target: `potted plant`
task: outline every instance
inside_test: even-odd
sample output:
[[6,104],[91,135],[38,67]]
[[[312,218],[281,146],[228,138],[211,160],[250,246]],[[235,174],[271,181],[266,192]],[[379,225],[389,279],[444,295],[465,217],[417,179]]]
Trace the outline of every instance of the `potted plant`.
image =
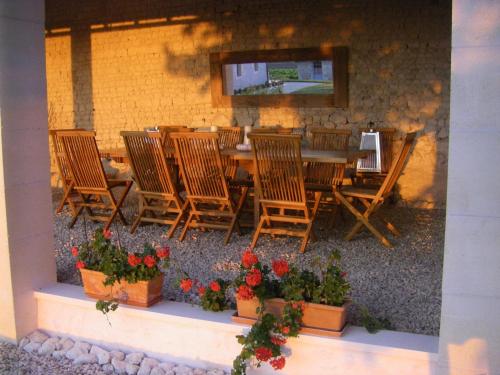
[[[345,325],[347,312],[350,301],[347,296],[350,290],[350,285],[345,279],[346,273],[342,271],[339,265],[340,255],[338,251],[334,251],[326,264],[319,261],[317,267],[320,271],[320,277],[308,270],[299,271],[296,266],[290,266],[285,260],[274,260],[271,265],[277,280],[271,279],[268,268],[261,265],[255,254],[248,250],[243,255],[240,276],[236,279],[237,289],[236,299],[237,301],[238,317],[257,319],[259,315],[259,305],[263,306],[266,311],[277,316],[281,315],[287,301],[305,301],[304,308],[304,315],[301,323],[303,327],[333,331],[341,331]],[[258,272],[252,269],[262,270],[262,282],[256,285],[251,275]]]
[[184,293],[189,293],[192,289],[196,289],[201,301],[201,305],[204,310],[217,312],[222,311],[228,308],[228,301],[226,297],[226,292],[231,283],[220,278],[212,281],[206,286],[205,286],[195,279],[194,281],[188,277],[184,277],[180,282],[180,287]]
[[112,243],[111,238],[111,232],[100,229],[95,232],[93,240],[71,249],[72,254],[76,259],[76,266],[80,271],[85,292],[88,296],[99,300],[95,306],[105,313],[111,310],[116,310],[118,302],[143,307],[148,307],[161,300],[164,275],[161,270],[169,266],[170,249],[166,247],[156,249],[146,244],[142,253],[132,253],[123,248]]

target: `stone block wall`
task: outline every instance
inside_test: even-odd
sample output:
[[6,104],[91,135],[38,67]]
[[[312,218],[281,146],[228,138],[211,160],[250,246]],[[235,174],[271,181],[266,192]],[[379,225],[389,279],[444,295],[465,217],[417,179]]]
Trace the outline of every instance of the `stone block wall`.
[[[120,147],[122,143],[119,135],[120,130],[138,130],[151,125],[180,124],[198,127],[214,125],[280,125],[292,127],[322,126],[353,129],[352,145],[357,144],[358,127],[374,126],[397,127],[399,140],[405,132],[419,130],[419,138],[400,182],[400,196],[411,205],[427,207],[443,207],[445,203],[448,144],[451,25],[451,0],[396,1],[340,0],[307,2],[296,0],[181,0],[163,1],[122,0],[106,1],[46,0],[46,37],[49,125],[56,128],[77,127],[96,129],[99,147]],[[215,108],[211,106],[209,52],[265,49],[331,46],[344,45],[349,47],[349,107],[345,109],[331,108]]]

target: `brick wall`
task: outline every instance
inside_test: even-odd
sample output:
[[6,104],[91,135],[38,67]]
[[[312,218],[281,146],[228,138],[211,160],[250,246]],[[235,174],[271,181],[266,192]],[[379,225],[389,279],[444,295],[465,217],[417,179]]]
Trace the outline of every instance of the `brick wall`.
[[[451,5],[449,0],[398,1],[394,0],[306,1],[293,0],[211,1],[195,0],[122,0],[106,1],[46,0],[47,33],[46,44],[49,114],[50,126],[60,128],[77,126],[96,129],[100,147],[117,147],[121,145],[120,130],[134,130],[157,124],[180,124],[199,126],[241,124],[279,125],[299,127],[317,125],[352,129],[354,134],[370,122],[377,126],[391,126],[399,129],[398,138],[406,131],[420,131],[418,142],[400,182],[402,198],[415,206],[442,207],[445,202],[448,141]],[[211,107],[208,53],[222,50],[245,50],[279,48],[312,47],[325,45],[347,45],[350,49],[349,80],[349,108],[254,108],[220,109]]]

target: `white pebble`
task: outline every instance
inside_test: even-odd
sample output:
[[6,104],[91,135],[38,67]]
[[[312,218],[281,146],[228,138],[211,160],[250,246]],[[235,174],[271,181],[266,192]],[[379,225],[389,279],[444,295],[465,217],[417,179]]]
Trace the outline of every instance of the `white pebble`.
[[93,345],[91,348],[90,353],[96,355],[96,356],[98,360],[98,364],[102,365],[106,364],[110,362],[111,357],[109,352],[97,346]]
[[61,338],[60,342],[61,346],[61,350],[62,350],[66,351],[70,349],[74,346],[74,341],[69,338]]
[[129,363],[127,363],[126,366],[126,373],[129,375],[136,375],[139,369],[139,366]]
[[112,374],[114,373],[114,369],[113,365],[109,364],[106,364],[102,366],[102,371],[106,374]]
[[94,354],[89,354],[85,353],[76,358],[73,362],[77,365],[86,364],[92,364],[97,363],[97,356]]
[[207,373],[205,369],[202,369],[198,368],[193,370],[193,375],[207,375]]
[[144,363],[144,359],[139,369],[137,375],[150,375],[151,370],[151,366],[148,365]]
[[110,354],[111,358],[115,358],[121,361],[123,361],[125,358],[125,354],[123,352],[119,351],[111,351]]
[[175,367],[174,366],[173,370],[176,375],[192,375],[193,373],[192,369],[189,367],[182,365],[180,365]]
[[159,362],[159,361],[153,358],[148,358],[146,357],[142,360],[141,365],[143,364],[148,366],[152,368],[158,366]]
[[67,351],[65,355],[67,359],[74,360],[83,354],[89,354],[80,348],[80,347],[75,346],[73,347]]
[[59,359],[64,358],[67,352],[68,351],[63,349],[61,350],[57,350],[52,353],[52,355],[54,358]]
[[117,374],[124,374],[126,373],[126,369],[127,363],[123,361],[116,358],[112,358],[111,362]]
[[172,370],[175,366],[175,364],[168,362],[163,362],[165,363],[161,363],[158,365],[162,370],[167,371]]
[[209,375],[225,375],[224,371],[220,369],[215,369],[216,368],[212,369],[209,369],[206,374]]
[[164,370],[159,367],[156,367],[152,369],[150,375],[164,375],[166,374]]
[[74,347],[80,348],[83,351],[87,353],[89,353],[91,346],[89,343],[77,341],[76,343],[75,341]]
[[28,337],[31,342],[40,343],[40,344],[47,340],[49,337],[49,336],[40,331],[36,330],[28,336]]
[[19,348],[22,348],[30,342],[30,340],[26,337],[25,337],[21,339],[18,345]]
[[23,348],[26,352],[31,353],[38,351],[38,350],[41,346],[41,344],[37,342],[30,342],[23,347]]
[[138,365],[140,364],[144,357],[144,353],[137,352],[135,353],[130,353],[126,355],[125,360],[127,362],[131,364]]
[[42,355],[51,355],[56,349],[57,342],[51,341],[51,339],[49,339],[45,341],[38,350],[38,353]]

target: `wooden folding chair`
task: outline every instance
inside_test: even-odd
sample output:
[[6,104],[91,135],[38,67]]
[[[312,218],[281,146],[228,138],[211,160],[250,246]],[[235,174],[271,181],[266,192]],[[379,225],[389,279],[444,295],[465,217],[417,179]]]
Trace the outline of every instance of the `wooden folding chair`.
[[[241,127],[230,127],[226,128],[219,128],[217,132],[219,136],[218,140],[219,146],[223,149],[236,149],[236,145],[242,143],[244,134]],[[228,156],[222,156],[222,161],[225,177],[231,180],[234,180],[236,176],[238,166],[238,162],[234,160]]]
[[164,147],[167,151],[166,153],[167,157],[172,157],[170,153],[168,153],[175,149],[174,143],[170,136],[171,133],[178,132],[193,132],[194,130],[193,128],[189,128],[185,126],[159,126],[157,127],[161,135],[162,141],[162,143]]
[[56,213],[61,213],[66,203],[70,208],[72,215],[76,214],[76,209],[74,205],[72,200],[68,198],[71,194],[75,194],[73,191],[69,191],[71,183],[71,175],[67,161],[65,157],[62,143],[59,138],[58,135],[59,132],[64,131],[69,132],[83,130],[81,129],[53,129],[48,131],[52,142],[54,153],[59,176],[60,177],[63,189],[63,197],[60,202],[56,210]]
[[[132,180],[107,179],[100,157],[95,138],[95,132],[81,130],[79,131],[59,131],[58,136],[62,143],[65,157],[68,164],[71,176],[70,188],[65,195],[64,199],[68,199],[71,188],[79,194],[81,199],[79,201],[73,200],[76,210],[70,225],[71,229],[81,213],[83,208],[86,208],[90,219],[105,222],[104,230],[108,230],[117,214],[125,225],[126,221],[121,211],[121,207],[132,185]],[[117,187],[125,187],[124,191],[117,201],[111,190]],[[92,209],[104,210],[111,210],[109,217],[103,214],[93,214]]]
[[248,187],[241,187],[241,194],[236,204],[231,197],[229,187],[225,177],[220,152],[217,133],[200,132],[198,133],[172,133],[180,169],[186,190],[186,198],[191,208],[188,218],[179,239],[183,240],[189,228],[205,228],[226,230],[225,245],[229,242],[232,233],[234,229],[240,230],[238,220],[240,212],[248,191]]
[[[333,191],[339,188],[343,183],[346,164],[340,163],[306,163],[306,189],[308,192],[313,191],[322,191],[323,193],[319,210],[328,212],[331,216],[330,225],[333,225],[336,216],[338,212],[337,208],[340,203],[337,199],[333,197]],[[350,130],[314,127],[309,130],[311,134],[310,148],[314,150],[329,151],[347,150],[349,145],[349,139],[351,134]]]
[[[376,213],[382,205],[392,193],[395,185],[404,167],[415,139],[416,133],[408,133],[402,145],[397,157],[394,161],[382,185],[377,189],[366,187],[347,186],[339,191],[335,191],[335,195],[340,201],[357,219],[356,223],[344,239],[351,240],[354,236],[364,225],[369,229],[382,244],[388,247],[392,247],[392,245],[385,236],[384,236],[370,223],[369,219],[371,215]],[[394,225],[384,218],[379,214],[380,219],[384,222],[388,230],[396,236],[400,234]],[[354,201],[358,201],[366,208],[362,213],[353,205]]]
[[[170,224],[171,226],[167,233],[168,238],[171,238],[179,224],[187,208],[187,202],[182,202],[172,176],[172,172],[167,163],[162,142],[162,137],[159,132],[121,132],[136,184],[139,198],[139,211],[138,216],[131,228],[130,232],[134,233],[138,225],[142,222],[165,224]],[[147,217],[148,213],[153,217]]]
[[[303,173],[303,165],[301,155],[301,135],[250,134],[249,136],[252,146],[252,150],[255,168],[256,192],[263,210],[250,247],[254,248],[261,233],[295,236],[304,238],[299,251],[304,252],[311,234],[312,227],[321,198],[321,192],[315,192],[314,204],[312,210],[308,208]],[[275,227],[274,224],[298,224],[305,225],[305,229]]]

